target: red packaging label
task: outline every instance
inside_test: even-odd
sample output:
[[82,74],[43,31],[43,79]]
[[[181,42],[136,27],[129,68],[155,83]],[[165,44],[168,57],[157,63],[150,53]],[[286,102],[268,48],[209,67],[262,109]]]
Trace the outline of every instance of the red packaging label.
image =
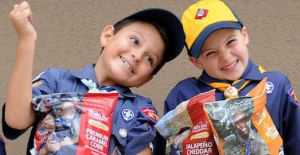
[[113,114],[118,98],[118,93],[61,93],[59,94],[43,95],[35,97],[31,102],[34,106],[34,110],[38,112],[38,115],[45,115],[44,119],[40,121],[39,126],[38,124],[34,140],[34,145],[35,147],[30,150],[31,154],[59,154],[82,155],[80,154],[89,155],[107,155],[109,150],[110,137],[112,130],[112,124]]

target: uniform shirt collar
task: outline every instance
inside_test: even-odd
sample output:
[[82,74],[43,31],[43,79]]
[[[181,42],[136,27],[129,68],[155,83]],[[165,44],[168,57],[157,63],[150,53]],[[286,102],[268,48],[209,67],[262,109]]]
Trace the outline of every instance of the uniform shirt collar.
[[[90,79],[96,82],[97,83],[97,87],[99,88],[99,84],[97,82],[96,76],[94,70],[95,64],[90,64],[85,67],[85,68],[77,70],[71,71],[71,74],[75,77],[79,79]],[[114,86],[110,86],[116,89],[121,95],[128,97],[132,97],[132,98],[136,97],[136,95],[132,93],[130,89],[128,87],[120,86],[121,85],[118,85]]]
[[[254,63],[250,58],[249,61],[249,62],[247,67],[245,71],[242,75],[240,79],[253,80],[259,81],[263,79],[263,78],[262,74]],[[211,77],[207,74],[205,70],[202,73],[202,74],[199,79],[202,82],[207,83],[218,82],[222,82],[222,81]]]

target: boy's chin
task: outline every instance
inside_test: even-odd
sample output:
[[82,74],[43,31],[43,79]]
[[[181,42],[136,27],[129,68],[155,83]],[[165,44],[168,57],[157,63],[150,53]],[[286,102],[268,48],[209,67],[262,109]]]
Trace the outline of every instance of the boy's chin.
[[224,80],[229,81],[235,81],[240,79],[241,75],[236,75],[238,76],[229,76],[224,79]]
[[242,70],[241,71],[229,74],[226,75],[226,80],[231,81],[239,80],[241,77],[243,73]]

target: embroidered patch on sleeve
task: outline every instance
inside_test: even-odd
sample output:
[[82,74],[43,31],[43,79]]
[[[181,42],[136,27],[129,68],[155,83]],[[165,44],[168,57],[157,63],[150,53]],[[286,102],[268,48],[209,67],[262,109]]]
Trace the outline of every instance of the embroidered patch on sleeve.
[[289,96],[292,97],[293,100],[297,103],[298,103],[298,100],[295,93],[294,92],[293,88],[291,88],[288,92]]
[[42,81],[35,81],[32,85],[32,87],[36,87],[42,84]]
[[143,107],[142,109],[141,107],[141,111],[149,118],[155,121],[156,122],[157,122],[159,118],[158,119],[157,111],[155,109],[147,107]]
[[38,79],[42,76],[40,75],[42,75],[46,72],[43,72],[41,73],[31,81],[34,83],[32,83],[32,87],[36,87],[42,84],[42,81]]

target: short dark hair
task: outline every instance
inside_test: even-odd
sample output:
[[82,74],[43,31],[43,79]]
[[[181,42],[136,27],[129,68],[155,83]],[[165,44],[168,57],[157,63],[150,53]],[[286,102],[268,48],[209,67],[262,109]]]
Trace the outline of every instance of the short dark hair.
[[150,19],[140,18],[132,18],[130,19],[125,19],[118,22],[114,25],[114,34],[118,33],[120,30],[129,25],[133,23],[139,22],[143,22],[148,23],[152,25],[156,28],[164,42],[165,48],[164,52],[163,56],[164,55],[162,60],[151,74],[152,75],[153,75],[157,74],[159,70],[163,67],[166,62],[164,59],[165,59],[165,54],[166,52],[169,48],[169,42],[167,37],[167,33],[165,29],[160,25],[158,24],[154,21]]

